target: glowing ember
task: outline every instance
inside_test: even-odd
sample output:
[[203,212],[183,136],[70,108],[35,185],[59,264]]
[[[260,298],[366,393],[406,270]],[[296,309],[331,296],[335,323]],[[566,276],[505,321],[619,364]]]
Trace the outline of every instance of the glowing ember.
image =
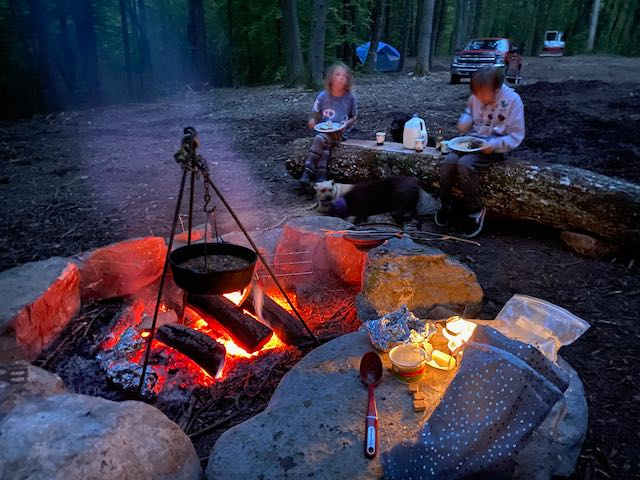
[[[167,385],[177,385],[181,388],[189,388],[195,385],[207,387],[224,378],[232,371],[238,363],[256,358],[266,351],[288,348],[274,333],[260,350],[252,354],[239,347],[215,320],[203,318],[195,311],[187,307],[183,319],[183,324],[201,332],[225,346],[226,356],[224,367],[214,378],[189,357],[156,339],[152,340],[149,368],[157,374],[158,380],[154,388],[156,395]],[[121,350],[126,357],[122,358],[128,362],[140,365],[144,362],[145,351],[151,332],[147,329],[141,329],[141,323],[146,309],[143,301],[138,300],[123,314],[109,336],[100,346],[105,351],[112,351],[122,339],[126,340]],[[235,292],[224,296],[236,304],[244,298],[244,292]],[[162,302],[159,306],[159,312],[166,312],[171,309]],[[133,337],[125,338],[123,334],[133,328],[135,332]],[[244,313],[256,318],[252,313],[244,310]],[[275,298],[275,302],[282,303],[283,299]]]
[[229,293],[222,295],[226,298],[232,302],[237,305],[239,305],[242,300],[244,296],[244,292],[242,291],[236,291],[234,292]]
[[[258,351],[253,353],[249,353],[240,347],[229,337],[225,335],[216,334],[216,332],[212,330],[206,320],[201,317],[194,311],[187,307],[188,317],[193,320],[192,328],[193,328],[207,334],[225,346],[227,355],[232,356],[246,358],[256,357],[263,351],[287,346],[274,334],[273,334],[267,343]],[[245,310],[245,313],[254,317],[251,313]]]

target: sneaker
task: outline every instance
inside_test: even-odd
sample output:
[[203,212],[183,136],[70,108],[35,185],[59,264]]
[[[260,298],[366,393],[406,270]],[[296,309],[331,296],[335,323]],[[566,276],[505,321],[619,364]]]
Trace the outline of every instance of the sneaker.
[[461,235],[466,238],[473,238],[477,236],[482,230],[486,213],[486,208],[483,207],[479,212],[474,213],[467,216],[467,221],[465,227],[465,232]]
[[437,210],[434,216],[434,221],[437,226],[442,227],[446,227],[449,225],[451,213],[451,208],[447,206],[443,206]]

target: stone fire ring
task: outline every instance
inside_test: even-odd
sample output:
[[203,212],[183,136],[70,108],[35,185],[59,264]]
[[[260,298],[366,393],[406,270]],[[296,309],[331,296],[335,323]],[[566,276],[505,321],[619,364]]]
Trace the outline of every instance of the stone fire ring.
[[[427,411],[419,413],[414,412],[408,388],[392,376],[386,368],[376,393],[379,420],[380,450],[373,460],[366,459],[363,454],[364,418],[366,411],[367,392],[360,382],[358,373],[361,356],[372,349],[367,334],[362,330],[338,338],[316,349],[299,362],[281,381],[265,411],[225,432],[218,440],[211,453],[206,473],[208,480],[239,479],[243,480],[308,478],[333,480],[383,478],[381,457],[405,439],[415,439],[422,425],[438,404],[454,374],[430,369],[426,381],[433,390],[427,400]],[[569,386],[564,395],[519,453],[516,479],[549,479],[553,475],[571,475],[580,451],[587,427],[587,407],[583,386],[576,372],[561,359],[561,364],[571,373]]]

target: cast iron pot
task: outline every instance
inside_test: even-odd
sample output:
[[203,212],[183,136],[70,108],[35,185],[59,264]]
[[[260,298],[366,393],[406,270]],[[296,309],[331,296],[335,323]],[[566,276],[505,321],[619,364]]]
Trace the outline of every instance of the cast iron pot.
[[254,251],[239,245],[228,243],[206,243],[206,256],[227,255],[241,258],[249,262],[247,266],[235,270],[213,271],[205,273],[194,271],[180,265],[186,261],[198,257],[202,257],[205,253],[205,243],[199,243],[181,247],[171,252],[169,259],[175,283],[186,292],[194,294],[213,294],[217,295],[242,290],[250,284],[257,260],[257,255]]

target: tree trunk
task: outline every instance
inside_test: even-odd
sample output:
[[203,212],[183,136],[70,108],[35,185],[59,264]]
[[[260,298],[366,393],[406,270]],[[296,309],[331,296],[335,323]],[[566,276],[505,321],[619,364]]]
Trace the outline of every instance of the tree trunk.
[[313,16],[309,58],[310,66],[310,83],[313,88],[319,88],[322,84],[324,68],[325,50],[326,20],[329,0],[313,0]]
[[424,2],[421,0],[416,0],[416,9],[414,21],[414,37],[412,46],[413,48],[413,54],[417,55],[419,39],[421,34],[420,30],[422,21],[423,13],[423,8]]
[[297,0],[281,0],[280,3],[284,28],[285,53],[286,57],[287,75],[288,78],[286,84],[289,86],[304,84],[304,68],[300,38],[300,33],[297,9]]
[[423,0],[423,15],[420,27],[421,31],[418,48],[418,52],[416,60],[415,73],[416,76],[423,76],[430,73],[432,36],[434,8],[435,0]]
[[46,12],[44,3],[40,0],[30,0],[29,2],[31,21],[34,37],[36,41],[37,82],[38,86],[38,102],[39,106],[42,110],[47,111],[54,109],[58,106],[56,94],[55,81],[50,60],[49,42],[47,24],[47,20],[48,16]]
[[593,51],[596,35],[598,21],[600,8],[600,0],[593,0],[593,9],[592,9],[590,25],[588,38],[587,43],[587,52]]
[[381,39],[384,21],[385,0],[375,0],[375,6],[370,45],[366,61],[365,68],[366,71],[371,73],[375,72],[377,65],[377,51],[379,43]]
[[444,17],[445,6],[446,0],[436,0],[434,10],[434,18],[432,35],[431,46],[431,51],[432,57],[437,56],[439,51],[439,39],[442,29]]
[[76,29],[77,42],[83,77],[87,88],[89,98],[94,100],[98,98],[99,85],[98,72],[97,45],[97,40],[95,30],[94,5],[91,0],[79,2],[74,2],[72,12]]
[[199,83],[206,82],[209,78],[205,20],[203,0],[189,0],[189,10],[187,30],[189,43],[191,50],[191,60],[193,75],[193,80]]
[[[482,196],[489,213],[495,216],[529,221],[563,230],[585,232],[614,243],[636,248],[640,247],[640,185],[609,177],[575,167],[556,164],[544,164],[510,159],[491,166],[489,170],[482,174]],[[329,166],[329,175],[338,182],[355,183],[393,175],[416,176],[427,190],[437,194],[439,186],[439,167],[441,158],[435,149],[426,149],[422,154],[399,149],[393,150],[391,146],[381,149],[373,141],[349,140],[340,144],[333,153],[333,159]],[[286,165],[289,172],[296,178],[301,175],[312,138],[294,140]]]
[[138,10],[139,14],[138,16],[140,36],[139,35],[140,43],[140,50],[143,72],[147,73],[151,73],[152,69],[150,47],[147,30],[147,21],[145,1],[143,0],[138,0]]
[[526,51],[526,55],[532,56],[534,51],[535,37],[537,29],[537,21],[538,21],[540,5],[539,6],[540,0],[531,0],[531,4],[533,7],[533,14],[531,15],[532,21],[529,26],[529,32],[527,40]]
[[399,71],[403,71],[405,63],[405,59],[408,53],[408,50],[410,31],[409,25],[410,26],[412,22],[412,6],[413,0],[403,0],[402,11],[404,16],[402,20],[402,24],[404,28],[402,30],[399,67]]
[[127,89],[130,99],[133,95],[132,73],[131,64],[131,57],[129,37],[129,32],[127,12],[125,0],[119,0],[121,23],[121,31],[123,46],[123,51],[127,84]]
[[62,51],[61,61],[59,61],[60,68],[59,69],[69,93],[74,94],[76,87],[76,58],[70,43],[68,28],[68,20],[69,12],[67,0],[57,0],[57,11],[60,29],[60,43]]
[[467,21],[466,0],[457,0],[456,5],[456,24],[455,35],[454,50],[462,49],[467,40]]

